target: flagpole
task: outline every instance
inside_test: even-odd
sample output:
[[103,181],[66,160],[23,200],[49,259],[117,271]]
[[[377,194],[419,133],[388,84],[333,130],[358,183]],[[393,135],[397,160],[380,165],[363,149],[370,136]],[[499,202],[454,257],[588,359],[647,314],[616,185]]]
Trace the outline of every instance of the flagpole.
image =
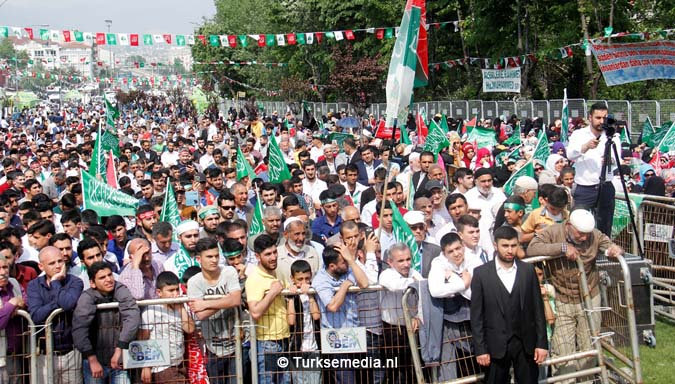
[[[383,190],[382,194],[381,207],[378,218],[380,224],[378,227],[378,231],[377,235],[378,239],[381,237],[382,225],[382,219],[384,212],[385,206],[388,201],[386,198],[387,185],[389,182],[389,178],[392,160],[394,152],[394,148],[396,143],[395,134],[397,126],[397,119],[394,119],[394,123],[392,129],[392,139],[391,137],[392,144],[389,149],[389,159],[387,164],[385,177],[384,180]],[[401,135],[403,135],[403,131],[401,129]]]

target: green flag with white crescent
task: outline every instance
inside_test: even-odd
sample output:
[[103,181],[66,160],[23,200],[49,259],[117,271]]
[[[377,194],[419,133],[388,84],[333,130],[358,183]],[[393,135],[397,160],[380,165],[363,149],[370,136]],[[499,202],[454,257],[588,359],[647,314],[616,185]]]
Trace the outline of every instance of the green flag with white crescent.
[[542,128],[539,136],[537,145],[534,151],[532,158],[540,161],[545,164],[550,154],[550,149],[548,140],[546,134]]
[[569,113],[568,106],[567,91],[565,87],[564,91],[563,106],[561,116],[561,121],[562,125],[561,126],[560,141],[566,144],[568,141],[569,127]]
[[417,243],[417,242],[408,224],[404,220],[402,216],[394,202],[390,200],[390,202],[392,209],[393,230],[392,231],[393,237],[397,243],[404,243],[410,248],[411,252],[412,262],[411,267],[421,273],[421,257]]
[[277,143],[274,135],[271,134],[268,152],[269,159],[268,174],[270,183],[280,183],[291,178],[290,172],[286,163],[283,155]]
[[113,215],[130,216],[135,216],[137,208],[139,204],[139,200],[110,186],[106,183],[98,180],[88,172],[81,171],[83,203],[83,209],[91,209],[97,212],[99,216],[109,216]]
[[167,185],[161,212],[160,221],[164,221],[169,223],[173,226],[174,230],[181,222],[180,213],[175,197],[174,191],[171,183],[167,183]]
[[263,216],[261,199],[259,197],[255,200],[257,201],[255,206],[249,231],[249,238],[258,234],[264,232]]
[[395,42],[389,65],[386,86],[386,127],[393,127],[395,119],[399,128],[404,127],[413,97],[413,88],[415,80],[417,63],[417,48],[421,17],[421,9],[417,7],[406,7],[401,22],[398,36]]
[[442,150],[450,145],[450,143],[441,126],[433,120],[431,120],[429,130],[422,150],[432,152],[436,157]]
[[249,177],[251,181],[256,178],[256,174],[250,165],[248,161],[239,147],[237,147],[236,173],[237,182],[238,181],[245,177]]

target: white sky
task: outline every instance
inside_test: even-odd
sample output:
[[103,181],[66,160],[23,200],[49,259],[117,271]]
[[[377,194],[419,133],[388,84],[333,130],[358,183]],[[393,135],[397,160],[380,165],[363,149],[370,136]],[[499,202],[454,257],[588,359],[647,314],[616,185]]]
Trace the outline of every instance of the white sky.
[[[112,20],[111,32],[128,33],[158,33],[187,34],[192,33],[195,27],[192,23],[201,23],[203,17],[210,18],[215,14],[214,0],[134,0],[8,0],[0,9],[0,26],[11,26],[56,29],[77,29],[84,32],[107,32],[107,27],[104,20],[108,19]],[[48,24],[50,27],[42,27],[41,24]],[[0,0],[1,4],[6,0]]]

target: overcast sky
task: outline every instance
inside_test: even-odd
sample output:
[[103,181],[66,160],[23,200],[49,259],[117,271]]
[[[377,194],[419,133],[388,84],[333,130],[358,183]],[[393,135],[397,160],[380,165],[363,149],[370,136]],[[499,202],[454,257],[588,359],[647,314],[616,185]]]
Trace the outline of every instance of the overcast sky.
[[[112,20],[111,32],[130,33],[158,33],[187,34],[192,33],[195,27],[192,23],[201,23],[202,17],[211,18],[215,13],[214,0],[107,0],[8,0],[0,8],[0,26],[9,26],[41,28],[40,24],[48,24],[50,29],[77,29],[84,32],[107,32],[107,27],[104,20],[108,19]],[[1,5],[6,0],[0,0]]]

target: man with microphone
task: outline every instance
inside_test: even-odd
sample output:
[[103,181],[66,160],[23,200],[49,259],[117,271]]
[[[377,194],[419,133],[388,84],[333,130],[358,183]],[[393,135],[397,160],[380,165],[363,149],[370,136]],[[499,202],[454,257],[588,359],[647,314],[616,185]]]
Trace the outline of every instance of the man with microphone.
[[[615,190],[611,182],[613,176],[612,171],[617,166],[611,152],[607,160],[612,162],[609,171],[602,169],[605,150],[608,137],[603,127],[607,120],[608,110],[604,104],[596,103],[591,106],[589,117],[590,123],[589,127],[575,130],[570,137],[567,152],[568,159],[575,162],[574,167],[576,171],[575,177],[576,189],[573,196],[576,208],[585,208],[593,211],[597,219],[597,229],[610,237],[615,204]],[[614,145],[621,149],[620,139],[615,133],[612,138]],[[602,171],[606,172],[603,183],[601,183],[601,175]]]

